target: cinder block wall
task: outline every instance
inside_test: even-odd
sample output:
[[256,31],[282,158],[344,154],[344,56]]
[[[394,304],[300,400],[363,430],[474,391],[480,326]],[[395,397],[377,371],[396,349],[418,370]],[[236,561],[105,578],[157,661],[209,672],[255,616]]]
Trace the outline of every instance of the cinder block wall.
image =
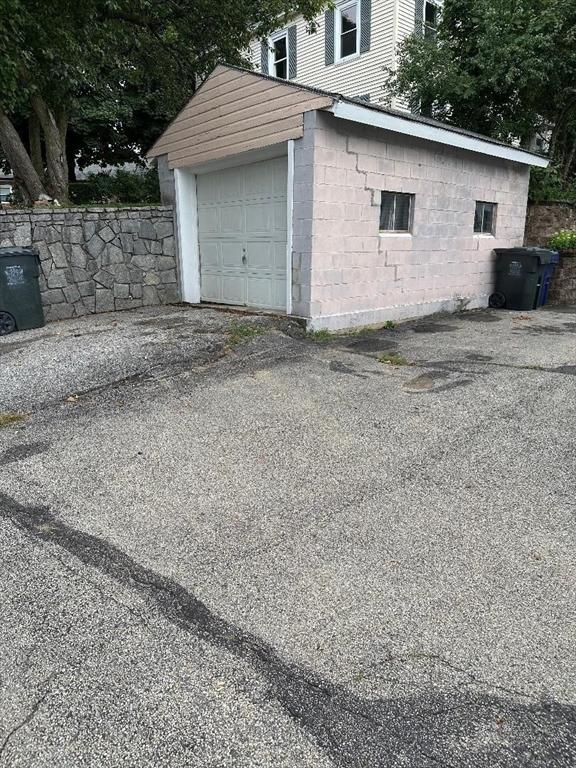
[[0,246],[33,246],[39,250],[42,269],[40,287],[47,321],[63,319],[94,313],[176,302],[180,299],[175,251],[173,211],[169,205],[130,209],[104,208],[0,211]]
[[[419,316],[439,311],[486,306],[493,282],[493,248],[522,245],[529,178],[529,167],[337,120],[330,115],[318,112],[307,125],[301,156],[312,169],[312,190],[305,186],[295,191],[295,222],[311,219],[308,251],[302,246],[298,259],[310,267],[309,315],[312,327],[335,329]],[[380,200],[382,190],[415,194],[413,229],[411,235],[379,233]],[[473,226],[476,199],[498,203],[496,236],[474,235]]]

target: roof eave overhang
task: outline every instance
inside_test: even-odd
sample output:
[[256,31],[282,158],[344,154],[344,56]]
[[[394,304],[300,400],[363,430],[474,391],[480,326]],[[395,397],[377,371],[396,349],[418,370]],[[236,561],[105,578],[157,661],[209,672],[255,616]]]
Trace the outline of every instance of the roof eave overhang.
[[397,133],[411,136],[457,148],[526,165],[544,168],[548,166],[549,162],[545,157],[516,148],[498,144],[429,124],[411,120],[343,101],[337,101],[326,110],[338,118],[371,126]]

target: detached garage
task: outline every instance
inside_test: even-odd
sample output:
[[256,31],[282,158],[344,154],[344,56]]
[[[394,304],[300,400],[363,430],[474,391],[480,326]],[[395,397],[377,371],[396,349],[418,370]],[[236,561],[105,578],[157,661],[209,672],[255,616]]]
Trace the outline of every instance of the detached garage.
[[541,156],[427,119],[390,110],[221,64],[214,70],[148,154],[157,159],[165,195],[175,189],[182,298],[189,303],[212,302],[272,310],[306,318],[311,328],[341,329],[467,307],[486,307],[492,284],[493,248],[522,245],[530,166],[546,167],[547,161]]

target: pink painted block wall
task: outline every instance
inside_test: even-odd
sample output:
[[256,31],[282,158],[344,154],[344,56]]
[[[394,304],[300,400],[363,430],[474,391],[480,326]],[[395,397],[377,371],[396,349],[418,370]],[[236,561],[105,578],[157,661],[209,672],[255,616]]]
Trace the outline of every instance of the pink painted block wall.
[[[295,261],[300,271],[294,275],[295,286],[301,291],[300,312],[307,315],[313,328],[338,329],[453,310],[464,305],[471,307],[485,306],[492,289],[494,248],[521,245],[523,240],[529,173],[527,166],[342,121],[324,112],[308,113],[302,148],[296,158],[296,177],[304,180],[295,193]],[[411,235],[379,233],[380,198],[382,190],[415,194],[413,224]],[[475,202],[480,200],[498,203],[495,236],[473,234]]]

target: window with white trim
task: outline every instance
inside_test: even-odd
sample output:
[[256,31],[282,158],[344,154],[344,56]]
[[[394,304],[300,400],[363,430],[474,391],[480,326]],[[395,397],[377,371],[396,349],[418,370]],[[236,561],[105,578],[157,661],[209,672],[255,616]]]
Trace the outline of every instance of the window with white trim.
[[424,7],[424,34],[425,38],[436,38],[439,18],[439,7],[434,2],[430,2],[430,0],[426,0]]
[[12,186],[8,185],[0,185],[0,203],[4,203],[8,201],[8,199],[12,193]]
[[286,30],[273,36],[270,40],[269,67],[269,74],[281,79],[288,80],[288,36]]
[[411,231],[412,226],[414,195],[403,193],[382,191],[381,196],[380,219],[380,232],[403,232],[407,233]]
[[476,204],[474,222],[474,232],[477,234],[494,234],[495,232],[496,216],[497,204],[483,201],[477,201]]
[[336,7],[335,28],[335,60],[337,61],[358,55],[360,48],[360,33],[359,2],[356,0],[352,2],[344,3]]

